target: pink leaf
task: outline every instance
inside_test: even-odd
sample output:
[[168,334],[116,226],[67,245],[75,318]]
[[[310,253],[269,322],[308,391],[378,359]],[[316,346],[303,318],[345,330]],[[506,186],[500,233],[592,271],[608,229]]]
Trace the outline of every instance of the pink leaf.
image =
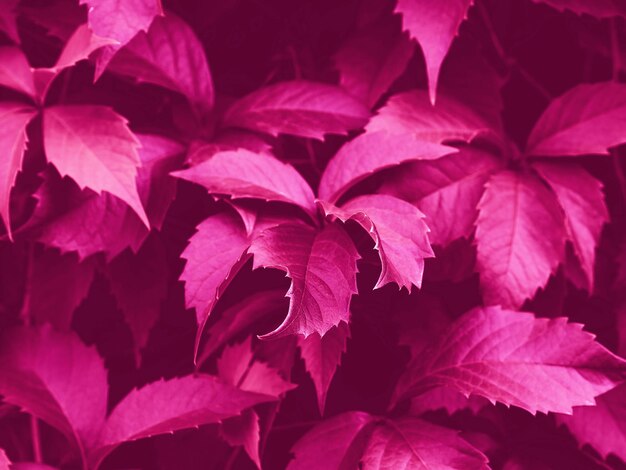
[[369,25],[353,34],[343,45],[334,57],[335,64],[340,73],[341,86],[358,98],[371,109],[394,82],[405,70],[414,52],[414,46],[405,33],[400,32],[398,17],[388,17]]
[[395,11],[403,16],[403,28],[409,31],[410,35],[419,42],[425,59],[431,102],[435,103],[437,83],[440,69],[454,38],[457,34],[461,23],[466,18],[467,12],[474,0],[453,0],[446,2],[433,2],[426,0],[398,0]]
[[424,269],[424,259],[434,256],[428,237],[428,228],[423,220],[424,216],[415,206],[395,197],[386,195],[366,195],[351,200],[339,208],[322,203],[325,213],[334,215],[344,222],[351,219],[363,227],[375,243],[375,248],[379,253],[381,264],[381,274],[374,288],[379,288],[389,283],[396,283],[400,288],[404,287],[410,292],[413,285],[421,287],[422,278]]
[[486,399],[477,395],[473,395],[469,397],[464,396],[458,390],[445,386],[433,388],[411,400],[410,411],[411,415],[418,416],[426,412],[443,409],[450,415],[463,410],[469,410],[476,414],[480,412],[483,407],[491,405]]
[[116,40],[101,37],[95,34],[86,23],[78,27],[67,41],[53,69],[57,73],[63,69],[74,65],[80,61],[88,58],[93,52],[102,47],[108,45],[118,44]]
[[300,80],[277,83],[255,91],[235,102],[228,110],[224,118],[225,125],[267,133],[271,135],[287,134],[318,139],[323,139],[325,134],[344,134],[349,130],[361,128],[367,123],[369,112],[366,107],[337,86],[314,82]]
[[603,225],[609,220],[608,210],[604,202],[603,185],[579,165],[569,164],[534,163],[534,167],[552,188],[564,212],[567,234],[574,247],[574,251],[582,267],[586,280],[586,287],[592,292],[594,283],[595,250],[599,240]]
[[571,156],[587,154],[608,154],[608,148],[626,142],[626,85],[613,82],[586,84],[578,85],[552,101],[536,123],[528,139],[527,150],[528,155],[549,156]]
[[409,133],[396,134],[392,132],[382,131],[363,134],[343,145],[328,164],[322,176],[318,191],[320,199],[334,203],[352,186],[378,171],[412,160],[423,160],[436,159],[456,151],[456,149],[436,143],[424,142],[417,137]]
[[565,424],[581,444],[590,444],[605,460],[611,453],[626,461],[626,385],[622,384],[614,389],[598,397],[596,401],[596,406],[590,407],[586,406],[575,407],[571,416],[557,415],[558,422]]
[[81,261],[75,253],[62,254],[52,249],[36,249],[31,264],[31,275],[27,285],[28,293],[28,308],[25,313],[38,324],[51,323],[57,330],[70,330],[74,311],[87,296],[93,279],[96,264],[94,257]]
[[144,224],[149,228],[149,222],[138,193],[136,182],[137,168],[142,164],[138,153],[139,141],[129,129],[125,119],[108,107],[82,105],[53,106],[45,109],[43,129],[45,150],[48,160],[56,166],[62,176],[67,175],[74,179],[81,188],[88,187],[99,193],[104,190],[122,199],[136,212]]
[[[80,0],[80,4],[87,4],[89,8],[88,21],[93,31],[99,36],[117,41],[120,46],[126,44],[140,31],[147,31],[155,17],[164,13],[161,4],[161,0],[128,0],[121,2],[117,0]],[[100,76],[117,51],[119,46],[108,46],[98,60],[96,77]]]
[[531,0],[537,3],[543,3],[551,6],[560,11],[569,10],[577,14],[588,14],[598,18],[608,18],[616,16],[626,16],[626,4],[617,0],[596,0],[592,1],[586,0]]
[[152,83],[180,93],[187,98],[200,115],[208,113],[213,107],[214,95],[212,79],[202,45],[191,28],[182,20],[171,14],[164,17],[156,17],[147,33],[140,32],[124,48],[119,51],[109,65],[109,71],[130,76],[141,82]]
[[9,470],[11,467],[11,462],[3,449],[0,449],[0,470]]
[[27,142],[26,127],[36,112],[33,108],[19,103],[4,102],[0,104],[0,147],[7,152],[0,161],[0,215],[5,224],[8,233],[11,234],[10,221],[10,198],[11,190],[15,183],[18,171],[22,168],[22,164]]
[[59,430],[81,454],[94,443],[105,417],[107,398],[107,374],[102,360],[95,349],[85,346],[74,333],[57,333],[49,327],[37,328],[20,328],[9,330],[3,339],[0,348],[0,360],[3,372],[0,376],[0,392],[4,397],[4,401],[20,407]]
[[378,470],[403,468],[420,470],[445,469],[489,470],[487,457],[457,435],[455,431],[412,417],[407,417],[394,420],[385,420],[374,428],[361,459],[361,469],[366,470]]
[[480,202],[476,233],[477,259],[477,269],[480,274],[484,300],[488,305],[498,304],[512,308],[518,307],[540,287],[544,286],[549,277],[564,257],[565,232],[563,214],[553,193],[538,179],[532,175],[508,171],[504,171],[491,176]]
[[316,470],[321,468],[346,470],[358,468],[359,461],[372,424],[377,420],[367,413],[355,411],[341,414],[320,423],[303,436],[292,448],[294,458],[289,464],[286,470]]
[[103,427],[97,447],[91,454],[90,459],[94,467],[117,446],[126,442],[211,423],[217,423],[224,419],[238,415],[244,410],[257,404],[274,400],[274,397],[245,391],[224,383],[213,376],[200,374],[150,383],[142,388],[133,390],[114,408]]
[[10,46],[0,46],[0,85],[8,87],[23,93],[32,98],[36,96],[35,85],[32,71],[27,59],[23,52],[18,47]]
[[228,383],[242,390],[266,395],[278,398],[281,395],[296,387],[282,378],[279,374],[277,370],[272,368],[267,364],[254,359],[250,335],[246,340],[242,342],[225,348],[217,363],[218,374],[224,382]]
[[260,430],[259,417],[253,409],[244,410],[241,415],[230,418],[223,421],[220,427],[220,434],[229,445],[234,446],[242,446],[252,461],[260,470],[261,466],[259,452]]
[[279,201],[295,205],[300,207],[314,218],[316,214],[313,192],[308,184],[295,168],[269,155],[261,153],[254,153],[244,149],[233,151],[227,151],[219,152],[203,162],[186,170],[177,171],[173,175],[203,185],[211,193],[226,194],[234,198],[257,198],[270,201]]
[[146,240],[137,253],[133,254],[130,250],[126,250],[115,258],[107,267],[107,274],[112,292],[116,299],[119,308],[123,311],[126,322],[129,326],[135,342],[135,348],[136,364],[140,363],[140,352],[147,344],[150,332],[159,317],[162,302],[167,296],[168,268],[165,247],[162,240],[153,232]]
[[315,386],[320,414],[324,415],[327,394],[331,383],[337,369],[340,364],[342,355],[346,349],[346,343],[349,336],[349,328],[347,323],[341,322],[339,325],[332,328],[321,338],[319,334],[315,333],[306,338],[299,338],[299,345],[301,356],[304,361],[306,369],[310,375]]
[[71,180],[61,179],[55,171],[46,171],[44,182],[35,195],[38,204],[32,217],[20,230],[34,230],[33,238],[47,245],[59,248],[63,252],[77,251],[81,259],[102,251],[111,259],[129,246],[134,251],[138,250],[149,232],[136,214],[120,199],[107,193],[99,195],[88,189],[81,191]]
[[435,107],[431,104],[426,93],[420,90],[413,90],[392,96],[387,102],[370,121],[366,127],[367,132],[383,130],[394,133],[404,133],[413,134],[421,140],[436,143],[442,143],[446,141],[470,141],[478,137],[489,138],[496,145],[503,146],[502,138],[487,120],[466,105],[452,98],[440,94]]
[[594,405],[594,398],[611,389],[626,378],[626,362],[593,340],[595,335],[582,331],[582,324],[567,323],[567,318],[543,319],[530,313],[505,310],[498,307],[478,307],[456,320],[448,330],[433,340],[427,353],[419,355],[408,367],[407,372],[400,380],[395,395],[396,399],[420,394],[433,387],[446,386],[455,388],[465,395],[476,394],[509,405],[515,405],[533,413],[551,411],[571,414],[573,406]]
[[[181,281],[185,282],[185,299],[187,308],[195,308],[198,325],[198,330],[196,338],[196,354],[200,338],[213,307],[229,283],[245,261],[244,252],[250,243],[242,223],[235,215],[229,212],[224,212],[208,218],[197,227],[197,232],[193,235],[181,257],[187,260],[185,267],[180,277]],[[208,252],[212,256],[205,256]]]
[[349,320],[349,305],[352,294],[356,294],[356,262],[359,256],[351,239],[341,227],[335,224],[328,225],[320,230],[301,224],[290,223],[267,229],[259,234],[253,241],[250,250],[254,257],[254,267],[276,268],[286,272],[292,283],[287,295],[290,299],[289,310],[285,320],[274,330],[262,338],[272,338],[289,334],[301,334],[306,337],[315,332],[322,336],[332,327]]
[[426,216],[426,223],[430,229],[429,238],[433,244],[444,246],[461,237],[468,238],[473,231],[478,212],[476,208],[483,193],[485,184],[490,174],[502,167],[503,163],[490,153],[467,147],[454,154],[430,161],[416,162],[404,167],[399,168],[387,176],[380,191],[405,200],[417,206]]

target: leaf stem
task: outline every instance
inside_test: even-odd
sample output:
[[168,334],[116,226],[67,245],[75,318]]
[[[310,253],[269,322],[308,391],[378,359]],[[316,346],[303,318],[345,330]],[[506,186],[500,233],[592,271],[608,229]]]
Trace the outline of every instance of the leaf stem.
[[498,35],[488,12],[483,2],[477,2],[476,6],[481,17],[483,23],[491,39],[491,44],[502,62],[508,67],[510,72],[512,68],[547,101],[551,101],[552,97],[551,93],[535,78],[516,60],[507,53]]
[[41,464],[43,462],[41,444],[40,439],[39,424],[38,420],[35,416],[31,414],[30,416],[31,432],[31,436],[33,447],[33,454],[35,463]]

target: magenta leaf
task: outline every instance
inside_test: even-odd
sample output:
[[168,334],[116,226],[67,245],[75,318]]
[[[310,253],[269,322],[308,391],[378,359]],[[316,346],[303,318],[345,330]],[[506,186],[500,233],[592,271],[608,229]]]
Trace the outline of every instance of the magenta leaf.
[[[198,331],[196,339],[196,352],[199,345],[199,341],[207,320],[215,304],[230,281],[241,267],[245,259],[244,253],[250,243],[242,222],[236,215],[230,212],[224,212],[209,217],[200,224],[181,257],[187,260],[185,267],[180,277],[181,281],[185,282],[185,300],[188,308],[195,308],[198,327]],[[204,255],[211,252],[211,256]]]
[[106,191],[122,199],[134,210],[145,225],[149,228],[149,222],[138,193],[136,181],[137,168],[142,164],[138,153],[139,141],[127,126],[127,121],[110,108],[101,106],[69,105],[47,108],[44,112],[44,142],[47,158],[59,171],[62,176],[69,175],[81,188],[88,187],[97,192]]
[[28,282],[29,295],[27,307],[23,313],[39,324],[51,323],[57,330],[70,330],[74,311],[88,294],[94,275],[96,264],[94,258],[89,258],[81,261],[75,253],[62,254],[54,249],[38,249],[34,251],[30,269],[30,278]]
[[89,457],[94,467],[109,453],[116,447],[122,443],[221,421],[227,418],[238,415],[244,410],[258,404],[274,400],[274,397],[242,390],[225,383],[210,375],[198,374],[198,375],[153,382],[140,389],[133,390],[114,408],[102,429],[97,446]]
[[109,71],[130,76],[139,82],[152,83],[180,93],[187,98],[200,115],[208,113],[213,107],[214,95],[212,79],[202,45],[191,28],[184,21],[173,15],[155,18],[147,32],[140,32],[123,48],[119,51],[109,65]]
[[5,470],[7,470],[11,468],[11,462],[4,450],[5,449],[0,449],[0,469]]
[[167,295],[168,268],[165,249],[162,240],[153,232],[146,240],[136,254],[129,250],[124,251],[108,264],[106,272],[112,292],[116,299],[118,307],[123,311],[126,322],[130,328],[134,339],[136,363],[140,363],[141,356],[140,352],[147,344],[150,331],[158,319],[161,309],[161,304]]
[[386,179],[380,191],[405,200],[417,206],[426,216],[426,223],[430,229],[429,238],[433,244],[444,246],[461,237],[469,238],[473,231],[478,212],[476,208],[490,174],[502,167],[503,163],[490,153],[467,147],[454,154],[430,161],[415,162],[395,170]]
[[321,229],[312,228],[303,224],[288,223],[265,230],[255,237],[250,248],[250,253],[254,255],[254,268],[276,268],[286,272],[292,283],[287,295],[291,299],[286,319],[274,330],[262,338],[273,338],[290,334],[301,334],[307,337],[315,332],[323,336],[329,329],[343,321],[349,322],[349,307],[351,296],[356,293],[356,262],[359,258],[356,248],[348,235],[339,225],[330,224]]
[[410,414],[414,416],[418,416],[430,411],[441,409],[445,410],[449,416],[459,411],[466,410],[470,410],[477,415],[483,407],[490,405],[489,401],[483,397],[477,395],[465,396],[457,390],[446,386],[431,389],[411,399],[410,410]]
[[351,141],[343,145],[328,164],[322,176],[319,187],[319,198],[334,204],[352,186],[378,171],[412,160],[425,160],[436,159],[456,151],[456,149],[436,143],[426,142],[409,133],[396,134],[392,132],[382,131],[362,134]]
[[592,292],[594,284],[595,251],[599,240],[603,225],[609,220],[608,210],[604,202],[603,185],[579,165],[568,164],[535,163],[534,167],[555,192],[558,201],[564,212],[567,235],[573,246],[584,273],[587,288]]
[[161,0],[129,0],[122,2],[115,0],[80,0],[80,4],[87,4],[89,8],[88,18],[89,24],[94,32],[100,37],[116,40],[120,46],[110,46],[104,49],[98,61],[96,72],[98,78],[120,47],[126,44],[140,31],[147,31],[155,17],[164,13],[161,4]]
[[327,420],[323,421],[312,429],[297,442],[292,449],[295,458],[289,463],[287,470],[315,470],[320,468],[348,470],[358,467],[365,443],[376,419],[367,413],[355,411],[341,414]]
[[425,59],[430,96],[430,102],[435,103],[438,78],[440,69],[454,38],[457,34],[460,25],[467,16],[467,12],[474,0],[453,0],[446,2],[431,2],[427,0],[398,0],[395,11],[401,14],[403,19],[403,28],[409,31],[410,35],[419,42]]
[[10,221],[10,198],[11,190],[15,183],[17,175],[21,168],[27,141],[26,127],[37,111],[33,108],[19,103],[4,102],[0,104],[0,146],[6,153],[0,161],[0,215],[9,234],[11,234]]
[[105,418],[107,398],[107,376],[103,361],[95,350],[83,344],[75,333],[58,333],[48,326],[38,329],[20,328],[9,330],[3,338],[0,348],[0,360],[3,372],[0,376],[0,390],[5,402],[18,406],[59,430],[80,453],[83,458],[86,449],[94,444]]
[[446,386],[455,388],[465,395],[474,394],[483,396],[492,401],[520,407],[532,413],[549,411],[571,414],[573,406],[594,405],[594,398],[611,389],[626,378],[626,362],[594,341],[594,335],[583,331],[580,324],[568,323],[566,318],[545,319],[536,317],[531,313],[506,310],[496,307],[478,307],[456,320],[448,330],[433,340],[427,352],[416,357],[400,380],[395,395],[396,399],[418,395],[433,387]]
[[339,73],[341,86],[371,108],[378,102],[381,97],[404,71],[414,53],[414,46],[405,33],[400,30],[398,18],[394,17],[388,17],[367,26],[350,36],[333,58]]
[[626,4],[617,0],[595,0],[591,1],[587,0],[531,0],[537,3],[543,3],[551,6],[560,11],[569,10],[577,14],[588,14],[598,18],[608,18],[616,16],[626,16]]
[[425,258],[435,257],[428,238],[428,228],[423,219],[424,215],[413,205],[395,197],[386,195],[365,195],[351,200],[339,208],[322,203],[325,213],[331,214],[344,222],[348,220],[353,220],[362,226],[375,243],[375,248],[379,253],[381,264],[381,274],[374,288],[379,288],[389,283],[396,283],[400,288],[404,287],[410,292],[413,286],[421,287]]
[[204,186],[211,193],[224,194],[229,195],[233,198],[257,198],[270,201],[280,201],[299,206],[308,213],[311,217],[315,217],[316,211],[313,192],[308,184],[295,168],[270,155],[262,153],[254,153],[244,149],[239,150],[218,152],[205,161],[188,169],[175,172],[174,175]]
[[261,469],[261,463],[259,453],[260,429],[258,414],[252,409],[248,409],[243,411],[241,415],[224,420],[221,424],[220,429],[220,434],[227,443],[232,446],[242,446],[252,461],[258,469]]
[[342,356],[346,349],[346,343],[349,336],[349,327],[347,323],[341,322],[338,325],[333,327],[322,337],[315,332],[306,338],[300,338],[298,343],[301,356],[304,361],[306,369],[310,375],[315,386],[320,414],[324,415],[327,394],[331,383],[337,369],[340,364]]
[[116,40],[106,38],[98,36],[91,30],[88,24],[81,24],[74,32],[67,41],[63,50],[52,70],[58,73],[65,68],[70,67],[82,60],[86,59],[95,51],[104,46],[109,45],[118,44]]
[[587,154],[607,154],[610,147],[626,142],[626,85],[612,82],[578,85],[552,101],[536,123],[528,139],[527,150],[528,155],[545,156],[571,156]]
[[581,444],[590,444],[605,460],[611,452],[626,462],[626,405],[626,385],[622,384],[614,389],[598,397],[596,401],[596,406],[591,407],[587,406],[575,407],[571,416],[563,415],[556,416],[559,423],[564,423]]
[[401,468],[425,470],[438,469],[468,469],[485,470],[489,469],[487,457],[464,440],[455,431],[412,417],[406,417],[394,420],[384,420],[373,430],[361,459],[361,469],[366,470],[379,470]]
[[35,86],[33,73],[26,57],[20,48],[12,46],[0,46],[0,85],[8,87],[23,93],[32,98],[36,96]]
[[532,175],[509,171],[503,171],[490,177],[485,191],[479,203],[479,213],[476,232],[477,260],[477,268],[480,275],[484,301],[489,305],[499,304],[509,308],[517,308],[539,288],[544,286],[550,276],[564,257],[565,230],[563,213],[553,193],[537,178]]
[[421,140],[438,143],[443,143],[447,141],[470,141],[478,137],[488,138],[497,145],[502,146],[502,139],[497,129],[493,129],[493,125],[471,108],[453,98],[440,94],[434,107],[430,102],[427,93],[418,89],[393,95],[370,121],[366,127],[367,132],[383,130],[394,133],[404,133],[413,134]]
[[229,108],[224,117],[224,125],[243,128],[266,133],[275,136],[279,134],[289,134],[323,140],[325,134],[344,134],[349,130],[361,128],[368,122],[369,112],[366,107],[339,87],[322,83],[297,80],[274,84],[253,92],[237,101]]

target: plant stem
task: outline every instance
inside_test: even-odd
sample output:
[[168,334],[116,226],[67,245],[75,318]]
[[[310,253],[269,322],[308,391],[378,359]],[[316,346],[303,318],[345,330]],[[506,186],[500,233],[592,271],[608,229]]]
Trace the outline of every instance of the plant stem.
[[34,415],[30,415],[31,432],[31,436],[33,447],[33,454],[35,463],[43,463],[40,437],[39,426],[38,419]]

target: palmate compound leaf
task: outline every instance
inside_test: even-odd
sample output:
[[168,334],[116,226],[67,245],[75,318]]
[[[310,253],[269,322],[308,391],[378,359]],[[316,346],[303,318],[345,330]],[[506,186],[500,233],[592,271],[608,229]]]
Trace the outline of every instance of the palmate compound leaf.
[[348,324],[340,321],[339,325],[333,327],[322,337],[315,332],[306,338],[298,337],[298,345],[300,349],[300,354],[305,364],[306,369],[313,381],[316,391],[319,411],[322,416],[324,414],[326,399],[330,385],[337,369],[340,364],[342,355],[346,350],[346,344],[350,333]]
[[626,142],[626,85],[614,82],[584,84],[576,86],[551,102],[536,123],[529,137],[526,150],[529,155],[557,157],[590,154],[608,154],[608,148]]
[[337,86],[301,80],[277,83],[257,90],[236,101],[227,111],[224,117],[224,125],[242,128],[265,133],[275,136],[279,134],[287,134],[318,139],[323,139],[325,134],[344,134],[350,130],[362,128],[368,121],[370,114],[366,106]]
[[594,284],[594,271],[596,251],[603,225],[608,222],[609,218],[608,210],[604,202],[603,185],[590,174],[581,166],[574,164],[535,163],[533,166],[556,194],[558,201],[564,212],[567,235],[574,248],[574,252],[583,270],[587,289],[592,291]]
[[128,127],[125,119],[110,108],[102,106],[86,105],[65,105],[46,108],[43,114],[43,125],[44,145],[47,158],[59,171],[62,176],[70,176],[81,188],[88,187],[97,192],[106,191],[125,201],[137,214],[144,224],[149,227],[149,222],[138,193],[136,180],[137,168],[142,164],[138,151],[140,142]]
[[509,171],[502,171],[491,176],[478,206],[479,213],[476,225],[477,269],[480,275],[484,301],[488,305],[501,305],[508,308],[517,308],[539,288],[544,286],[552,273],[565,256],[565,239],[564,216],[553,192],[540,180],[531,174]]
[[215,154],[206,160],[188,169],[175,172],[173,175],[204,186],[210,193],[230,195],[233,199],[240,198],[258,198],[263,200],[284,202],[298,206],[308,213],[313,218],[317,217],[313,191],[305,180],[295,168],[268,154],[252,152],[244,149],[239,149],[232,151],[222,151]]
[[109,71],[130,76],[139,82],[152,83],[180,93],[187,98],[199,115],[207,114],[213,108],[214,96],[213,83],[203,47],[190,26],[177,16],[169,15],[155,18],[147,32],[140,32],[123,48],[119,51],[109,65]]
[[287,223],[261,231],[253,240],[249,250],[254,257],[254,270],[260,267],[284,270],[292,282],[287,295],[290,299],[289,310],[285,319],[275,330],[262,337],[271,338],[292,334],[300,334],[306,337],[316,332],[322,336],[332,327],[349,320],[349,307],[351,296],[357,293],[356,280],[358,253],[351,239],[339,224],[329,224],[320,229],[301,224]]
[[461,237],[469,238],[473,232],[478,211],[477,207],[490,174],[502,168],[503,161],[490,153],[469,147],[465,147],[453,154],[434,160],[415,162],[392,170],[387,175],[380,191],[392,195],[416,205],[426,216],[426,223],[430,229],[429,238],[432,244],[444,246]]
[[311,470],[322,468],[337,470],[350,470],[356,468],[367,470],[400,469],[441,470],[447,469],[468,470],[488,469],[486,457],[480,452],[458,436],[455,431],[412,417],[393,419],[385,419],[376,417],[363,412],[347,412],[321,422],[301,438],[292,449],[295,458],[288,465],[287,470]]
[[21,103],[4,102],[0,104],[0,146],[6,154],[0,160],[0,215],[10,235],[10,215],[9,211],[11,190],[14,184],[18,173],[21,169],[27,142],[26,127],[36,113],[35,109]]
[[357,31],[349,37],[334,57],[335,65],[339,72],[341,86],[354,96],[358,98],[370,108],[376,104],[394,82],[405,70],[414,52],[415,47],[406,34],[402,32],[399,23],[399,17],[385,17]]
[[104,46],[117,44],[117,41],[99,36],[94,33],[88,24],[84,23],[77,27],[73,34],[67,41],[59,57],[52,70],[57,73],[66,68],[74,65],[80,61],[88,58],[96,50]]
[[454,0],[443,2],[432,2],[428,0],[398,0],[395,11],[401,14],[403,19],[403,28],[409,32],[411,36],[419,42],[425,59],[431,103],[435,103],[438,78],[441,66],[446,56],[463,20],[466,18],[468,11],[474,0]]
[[537,3],[543,3],[551,6],[560,11],[569,10],[577,14],[588,14],[598,18],[608,18],[616,16],[626,16],[626,3],[621,0],[595,0],[591,1],[587,0],[531,0]]
[[563,415],[558,415],[556,420],[560,423],[565,424],[581,445],[590,444],[605,460],[611,452],[626,462],[626,385],[623,384],[597,398],[596,405],[592,407],[588,406],[575,407],[571,416]]
[[364,195],[349,201],[340,208],[321,202],[322,207],[327,215],[331,215],[338,218],[342,221],[353,220],[362,226],[375,243],[375,248],[379,253],[381,264],[381,274],[374,288],[379,288],[389,283],[396,283],[400,288],[404,287],[410,292],[413,285],[421,287],[422,278],[425,264],[424,259],[434,256],[428,237],[429,230],[424,220],[424,216],[414,205],[392,196],[386,195]]
[[382,130],[363,134],[343,145],[328,164],[322,176],[318,189],[319,198],[333,204],[351,187],[376,172],[412,160],[426,160],[437,159],[445,155],[456,152],[455,148],[422,140],[419,136],[414,135],[409,132],[397,133],[390,131]]
[[456,320],[448,330],[433,340],[427,352],[415,357],[400,380],[394,394],[394,403],[425,392],[434,387],[445,386],[455,388],[465,395],[475,394],[485,397],[492,401],[520,407],[532,413],[546,412],[572,413],[572,407],[595,404],[594,397],[603,394],[626,379],[626,362],[593,340],[595,336],[582,330],[582,324],[567,323],[567,318],[536,318],[532,313],[507,310],[498,307],[477,307]]

